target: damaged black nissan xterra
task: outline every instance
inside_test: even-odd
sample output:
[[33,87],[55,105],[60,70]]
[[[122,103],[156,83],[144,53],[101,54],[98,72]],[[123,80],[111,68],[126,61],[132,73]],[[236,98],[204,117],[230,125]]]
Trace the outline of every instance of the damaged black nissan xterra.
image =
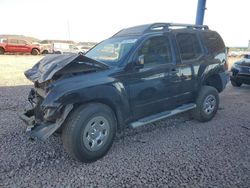
[[208,26],[164,23],[156,23],[123,29],[110,38],[101,42],[84,55],[50,55],[46,56],[30,69],[25,72],[26,77],[34,83],[34,87],[30,92],[28,99],[34,107],[19,116],[30,126],[26,129],[30,130],[31,137],[45,140],[56,131],[61,132],[64,147],[71,156],[83,162],[92,162],[105,155],[112,145],[116,132],[121,130],[128,125],[134,128],[189,110],[195,119],[203,122],[211,120],[217,112],[219,101],[218,93],[224,89],[228,81],[226,48],[223,41],[217,32],[209,30]]

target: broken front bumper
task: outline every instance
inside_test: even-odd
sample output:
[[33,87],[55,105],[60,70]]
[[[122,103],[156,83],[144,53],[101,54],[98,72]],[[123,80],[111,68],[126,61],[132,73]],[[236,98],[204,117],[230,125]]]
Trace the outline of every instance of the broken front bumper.
[[35,139],[36,138],[43,141],[45,140],[51,135],[62,125],[69,113],[73,108],[73,105],[70,104],[70,105],[65,106],[64,110],[62,112],[60,117],[54,122],[36,122],[34,111],[34,109],[27,110],[19,115],[20,119],[22,119],[28,126],[26,130],[26,132],[30,132],[31,134],[31,138]]
[[24,121],[28,126],[26,130],[26,132],[31,131],[31,130],[35,125],[34,109],[29,109],[31,110],[27,110],[23,113],[19,114],[20,119]]

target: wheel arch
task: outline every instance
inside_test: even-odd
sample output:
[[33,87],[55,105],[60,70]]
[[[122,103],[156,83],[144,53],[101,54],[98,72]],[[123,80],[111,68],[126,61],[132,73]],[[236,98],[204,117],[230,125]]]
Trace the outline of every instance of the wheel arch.
[[205,85],[210,86],[215,88],[219,93],[223,91],[224,88],[223,83],[219,74],[217,73],[218,74],[213,74],[208,76],[203,80],[201,85],[203,86]]
[[5,48],[1,46],[0,45],[0,49],[4,50],[2,51],[5,52]]
[[74,109],[81,105],[92,103],[101,103],[106,105],[112,109],[116,116],[118,125],[118,128],[123,127],[130,117],[131,112],[130,111],[130,107],[126,90],[120,90],[116,87],[114,83],[108,84],[81,88],[84,86],[81,84],[69,85],[67,90],[65,90],[65,83],[59,86],[52,89],[44,100],[42,106],[54,106],[58,104],[64,106],[70,104],[74,105]]
[[39,55],[41,51],[40,50],[39,48],[35,47],[34,46],[31,50],[31,54],[33,50],[38,50],[38,55]]
[[48,54],[49,52],[49,50],[45,49],[44,50],[40,52],[43,54]]
[[74,109],[75,109],[83,105],[87,105],[89,104],[96,103],[103,104],[109,107],[114,113],[117,123],[117,130],[119,131],[124,127],[123,125],[125,124],[124,117],[123,118],[122,113],[118,106],[113,102],[110,100],[106,98],[95,98],[97,99],[93,99],[88,101],[82,102],[78,102],[74,103]]

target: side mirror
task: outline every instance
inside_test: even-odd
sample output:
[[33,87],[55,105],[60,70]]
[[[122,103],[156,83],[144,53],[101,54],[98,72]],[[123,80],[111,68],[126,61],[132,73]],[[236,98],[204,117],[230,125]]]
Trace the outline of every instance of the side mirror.
[[136,67],[139,68],[143,68],[144,66],[144,55],[140,55],[138,58],[138,61],[136,63]]

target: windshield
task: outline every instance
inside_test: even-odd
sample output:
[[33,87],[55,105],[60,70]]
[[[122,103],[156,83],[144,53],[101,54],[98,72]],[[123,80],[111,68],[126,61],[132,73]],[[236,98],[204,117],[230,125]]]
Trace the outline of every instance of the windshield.
[[92,49],[84,55],[86,56],[93,59],[97,61],[99,61],[112,66],[118,65],[121,59],[126,56],[128,52],[129,52],[136,42],[138,40],[135,38],[124,37],[120,38],[111,38],[104,41],[99,44]]

